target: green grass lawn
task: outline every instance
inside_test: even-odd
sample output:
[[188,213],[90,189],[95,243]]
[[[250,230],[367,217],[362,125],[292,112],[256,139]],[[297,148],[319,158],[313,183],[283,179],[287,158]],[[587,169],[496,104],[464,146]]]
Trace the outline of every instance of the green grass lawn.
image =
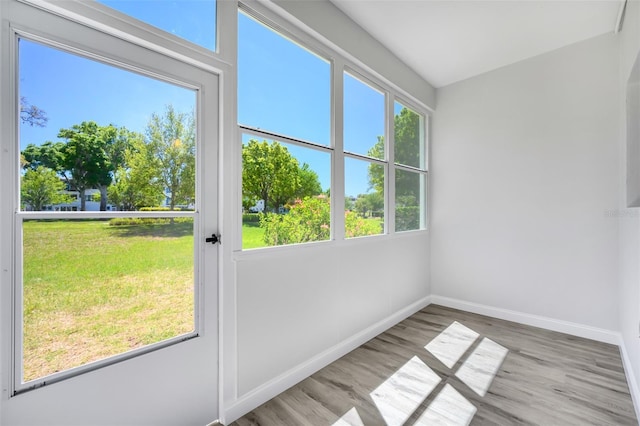
[[23,365],[25,381],[100,359],[191,331],[194,327],[193,312],[193,223],[111,227],[106,221],[31,221],[24,224],[24,353]]
[[264,247],[266,246],[263,240],[264,230],[260,228],[259,223],[251,222],[243,223],[242,230],[242,249],[248,249]]

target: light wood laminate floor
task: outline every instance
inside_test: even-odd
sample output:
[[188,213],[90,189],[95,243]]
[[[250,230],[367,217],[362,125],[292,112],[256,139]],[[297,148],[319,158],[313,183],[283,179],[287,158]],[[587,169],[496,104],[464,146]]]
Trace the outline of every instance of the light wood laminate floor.
[[617,346],[434,305],[430,305],[236,421],[236,425],[441,425],[516,425],[520,424],[553,425],[638,425]]

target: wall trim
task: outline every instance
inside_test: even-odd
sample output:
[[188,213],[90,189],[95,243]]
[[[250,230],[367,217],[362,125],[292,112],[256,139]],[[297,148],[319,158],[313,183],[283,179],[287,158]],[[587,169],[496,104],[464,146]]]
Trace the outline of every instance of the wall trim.
[[619,346],[622,359],[625,373],[629,389],[634,405],[636,417],[640,422],[640,388],[636,379],[632,364],[627,351],[624,339],[621,333],[617,333],[619,338]]
[[437,295],[431,295],[431,303],[462,310],[495,318],[506,320],[559,332],[620,346],[620,337],[618,332],[567,321],[495,307]]
[[229,424],[235,420],[291,387],[343,356],[415,313],[428,306],[431,302],[431,297],[427,296],[411,304],[383,319],[362,331],[348,338],[328,349],[254,389],[239,398],[235,402],[224,409],[224,414],[222,418],[223,424]]

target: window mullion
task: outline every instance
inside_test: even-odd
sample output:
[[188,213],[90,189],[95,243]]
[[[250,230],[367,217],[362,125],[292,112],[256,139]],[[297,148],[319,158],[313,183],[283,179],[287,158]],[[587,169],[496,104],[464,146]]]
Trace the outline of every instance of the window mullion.
[[385,216],[386,220],[386,233],[391,234],[395,233],[395,196],[396,192],[395,187],[395,154],[394,145],[395,141],[394,134],[394,104],[395,100],[393,95],[387,92],[386,99],[386,135],[385,140],[387,141],[386,146],[386,157],[388,161],[388,165],[385,184],[386,190]]
[[331,113],[332,131],[334,154],[332,158],[331,206],[332,223],[331,227],[332,231],[332,238],[335,240],[343,240],[345,237],[345,172],[344,139],[343,141],[344,112],[344,91],[343,78],[344,62],[336,58],[332,65],[332,86]]

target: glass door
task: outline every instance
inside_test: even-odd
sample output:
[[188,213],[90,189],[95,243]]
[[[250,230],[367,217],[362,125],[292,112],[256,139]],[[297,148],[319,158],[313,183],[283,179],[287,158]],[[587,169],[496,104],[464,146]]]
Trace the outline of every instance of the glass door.
[[[13,34],[11,59],[15,67],[16,134],[12,151],[15,155],[13,174],[15,206],[14,246],[12,392],[3,409],[3,417],[18,424],[26,419],[37,422],[39,412],[48,423],[77,423],[100,411],[104,423],[136,423],[135,419],[205,424],[217,418],[217,277],[218,245],[205,243],[205,236],[217,232],[218,75],[53,16],[50,28],[57,29],[55,38],[18,30]],[[74,37],[65,42],[64,33],[86,34],[86,39]]]

